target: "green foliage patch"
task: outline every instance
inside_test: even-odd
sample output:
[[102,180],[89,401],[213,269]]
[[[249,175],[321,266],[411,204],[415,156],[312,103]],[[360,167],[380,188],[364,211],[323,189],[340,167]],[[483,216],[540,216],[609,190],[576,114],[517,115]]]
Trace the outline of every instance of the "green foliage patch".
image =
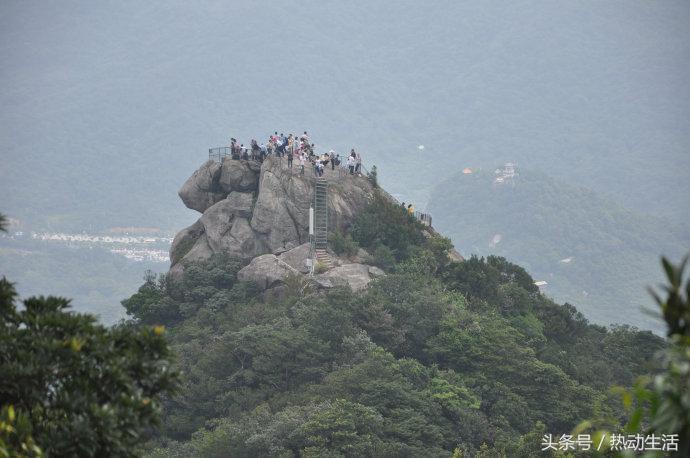
[[607,328],[592,325],[571,305],[558,305],[539,293],[527,271],[499,257],[471,258],[461,264],[448,260],[449,240],[429,233],[401,208],[379,195],[352,225],[351,238],[384,260],[388,274],[371,282],[366,290],[356,293],[340,287],[321,294],[299,278],[287,279],[284,296],[268,298],[233,278],[241,262],[217,256],[186,271],[177,285],[149,277],[140,291],[125,302],[136,320],[151,322],[155,303],[180,315],[169,320],[171,344],[179,356],[183,390],[165,403],[163,427],[149,445],[149,456],[448,456],[459,453],[478,456],[502,454],[529,456],[540,433],[569,431],[583,419],[601,412],[611,418],[622,418],[625,410],[606,389],[613,384],[631,385],[637,375],[657,370],[652,356],[664,343],[655,335],[628,327]]
[[55,297],[33,297],[23,301],[23,306],[16,306],[16,291],[4,277],[0,281],[0,405],[3,409],[0,415],[0,452],[6,456],[98,456],[137,456],[140,452],[140,446],[159,419],[161,397],[175,388],[177,376],[172,366],[172,355],[164,337],[162,326],[135,327],[130,324],[123,324],[110,328],[98,325],[94,316],[70,313],[68,300]]

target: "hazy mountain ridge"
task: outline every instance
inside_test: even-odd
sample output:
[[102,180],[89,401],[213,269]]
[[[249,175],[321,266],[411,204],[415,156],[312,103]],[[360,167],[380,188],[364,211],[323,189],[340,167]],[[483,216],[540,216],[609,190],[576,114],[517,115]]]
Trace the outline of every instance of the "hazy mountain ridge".
[[[161,272],[167,268],[168,263],[163,261],[161,250],[167,251],[169,244],[164,238],[153,243],[130,243],[119,241],[115,243],[100,243],[88,240],[106,238],[102,234],[98,236],[81,234],[74,235],[87,240],[77,242],[65,240],[65,234],[41,234],[36,238],[25,235],[12,237],[0,236],[0,275],[5,276],[14,283],[21,297],[26,298],[32,295],[49,294],[69,298],[75,310],[96,315],[105,324],[110,325],[125,317],[125,313],[119,301],[137,289],[146,270]],[[52,237],[43,240],[39,236]]]
[[558,300],[572,302],[592,321],[604,324],[625,322],[645,328],[651,325],[651,319],[640,311],[641,306],[648,303],[646,289],[661,278],[655,263],[660,253],[673,257],[686,251],[690,245],[690,236],[685,229],[657,219],[627,210],[583,187],[574,187],[541,173],[519,168],[519,177],[497,185],[493,172],[461,173],[440,183],[433,194],[430,206],[436,226],[450,236],[464,254],[496,254],[523,264],[536,279],[549,282],[544,292]]

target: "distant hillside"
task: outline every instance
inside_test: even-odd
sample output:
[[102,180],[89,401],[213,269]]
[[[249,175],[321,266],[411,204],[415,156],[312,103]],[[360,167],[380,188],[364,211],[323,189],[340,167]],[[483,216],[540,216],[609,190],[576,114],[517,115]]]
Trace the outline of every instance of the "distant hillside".
[[91,247],[75,247],[36,241],[18,241],[0,237],[0,277],[5,276],[14,283],[21,297],[25,298],[32,295],[47,294],[71,298],[74,310],[99,316],[102,322],[111,325],[124,317],[124,310],[119,303],[119,298],[131,294],[141,282],[146,269],[158,272],[167,269],[167,264],[148,261],[137,262],[126,259],[103,248]]
[[661,220],[639,215],[620,207],[585,188],[573,187],[535,171],[519,170],[519,177],[512,182],[495,183],[493,171],[468,174],[460,173],[440,183],[434,190],[430,206],[436,227],[450,236],[462,254],[498,254],[521,264],[538,280],[547,281],[545,292],[560,301],[572,302],[592,321],[604,324],[627,323],[650,329],[652,320],[639,309],[650,302],[645,287],[661,280],[657,260],[660,253],[674,256],[689,251],[690,238]]

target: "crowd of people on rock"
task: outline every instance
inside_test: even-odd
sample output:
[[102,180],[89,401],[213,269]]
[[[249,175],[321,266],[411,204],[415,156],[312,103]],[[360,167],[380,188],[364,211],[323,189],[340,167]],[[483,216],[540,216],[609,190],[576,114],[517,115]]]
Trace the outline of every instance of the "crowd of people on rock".
[[[330,166],[332,172],[338,167],[345,167],[350,175],[361,176],[363,171],[362,156],[353,148],[344,160],[332,149],[319,155],[306,130],[299,136],[293,134],[285,135],[276,131],[270,135],[265,143],[252,139],[248,148],[243,144],[239,144],[235,138],[230,138],[230,155],[233,160],[251,160],[262,162],[269,156],[273,156],[286,159],[288,169],[293,170],[303,176],[308,165],[312,168],[316,177],[323,177],[326,168]],[[431,216],[424,213],[416,214],[413,205],[402,202],[401,209],[410,216],[419,218],[424,224],[431,225]]]
[[290,134],[286,136],[275,131],[265,142],[260,143],[256,140],[252,139],[249,147],[239,144],[235,138],[230,138],[230,154],[232,159],[239,160],[251,160],[262,162],[269,156],[274,156],[287,159],[287,167],[292,170],[295,160],[299,166],[299,173],[303,175],[307,164],[313,168],[315,175],[319,177],[323,176],[325,168],[329,166],[333,172],[337,166],[347,166],[350,175],[362,176],[362,156],[353,148],[345,161],[332,149],[321,154],[316,153],[314,144],[306,131],[301,135]]

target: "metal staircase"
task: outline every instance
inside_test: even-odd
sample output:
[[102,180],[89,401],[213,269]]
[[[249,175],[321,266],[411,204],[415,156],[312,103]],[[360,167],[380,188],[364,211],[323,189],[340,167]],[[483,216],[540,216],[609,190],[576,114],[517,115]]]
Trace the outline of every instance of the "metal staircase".
[[314,234],[312,240],[312,245],[315,261],[327,268],[332,267],[332,263],[331,258],[327,251],[328,243],[328,181],[322,177],[317,177],[315,180],[313,208],[314,208]]

